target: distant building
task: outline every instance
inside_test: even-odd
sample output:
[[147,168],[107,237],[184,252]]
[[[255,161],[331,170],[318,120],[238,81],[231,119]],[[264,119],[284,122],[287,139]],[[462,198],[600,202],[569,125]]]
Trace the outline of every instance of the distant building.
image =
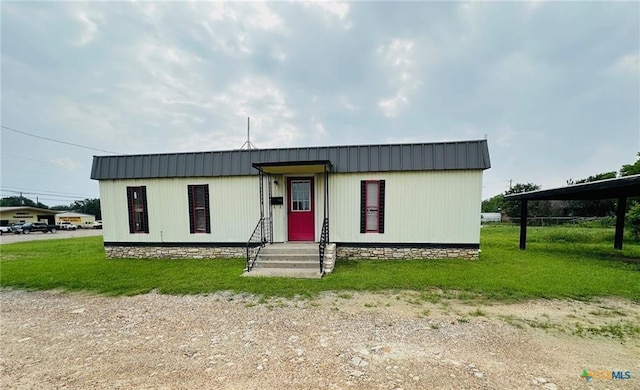
[[496,222],[500,222],[501,220],[501,214],[502,213],[499,212],[495,213],[481,213],[481,223]]
[[15,207],[0,207],[0,226],[7,226],[13,224],[18,224],[30,222],[45,222],[49,224],[55,224],[55,215],[61,213],[61,211],[25,206],[17,206]]
[[57,225],[61,222],[68,222],[72,223],[76,225],[80,228],[93,228],[94,223],[96,219],[94,215],[92,215],[81,213],[69,211],[65,211],[60,213],[55,216],[55,221]]

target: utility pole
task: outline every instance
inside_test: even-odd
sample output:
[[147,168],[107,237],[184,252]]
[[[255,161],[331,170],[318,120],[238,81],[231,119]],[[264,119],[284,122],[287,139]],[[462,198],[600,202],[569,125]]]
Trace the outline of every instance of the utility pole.
[[512,187],[512,181],[514,180],[510,179],[509,182],[509,188],[511,191]]

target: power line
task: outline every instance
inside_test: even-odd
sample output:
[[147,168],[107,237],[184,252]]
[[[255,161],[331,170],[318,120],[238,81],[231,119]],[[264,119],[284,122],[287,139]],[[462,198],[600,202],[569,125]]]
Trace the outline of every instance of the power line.
[[103,149],[94,148],[78,144],[62,141],[46,137],[35,135],[6,126],[0,125],[1,128],[32,137],[45,140],[47,141],[59,143],[86,149],[91,150],[98,151],[111,154],[121,154],[115,152],[103,150]]
[[35,189],[31,189],[19,187],[9,186],[4,186],[0,185],[0,190],[10,192],[21,192],[32,191],[39,194],[46,195],[66,195],[76,197],[82,197],[91,198],[91,196],[82,195],[75,193],[68,193],[64,192],[54,191]]
[[24,192],[8,191],[2,190],[0,197],[4,198],[15,197],[25,196],[32,197],[45,197],[54,198],[58,200],[63,200],[82,201],[88,198],[83,197],[67,196],[56,195],[44,194]]
[[2,156],[4,157],[8,157],[21,159],[30,161],[44,163],[46,164],[59,166],[59,164],[54,163],[41,160],[34,159],[25,157],[19,156],[3,153]]

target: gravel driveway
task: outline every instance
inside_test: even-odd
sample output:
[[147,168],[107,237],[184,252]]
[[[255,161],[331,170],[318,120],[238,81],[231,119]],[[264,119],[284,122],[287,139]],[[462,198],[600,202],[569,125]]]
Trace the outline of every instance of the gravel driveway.
[[[617,313],[627,320],[640,322],[640,308],[629,301],[610,300],[587,303],[571,301],[538,301],[515,304],[483,304],[446,298],[435,303],[419,301],[414,292],[389,292],[378,294],[327,293],[313,300],[262,299],[229,293],[191,296],[169,296],[152,293],[138,296],[113,298],[89,294],[0,290],[2,325],[0,329],[0,388],[77,389],[195,389],[527,389],[586,388],[585,379],[580,377],[583,369],[631,370],[634,376],[631,380],[600,383],[607,388],[640,389],[640,338],[636,335],[621,339],[597,335],[578,336],[559,325],[577,322],[603,324],[620,320]],[[547,327],[524,325],[542,317]]]

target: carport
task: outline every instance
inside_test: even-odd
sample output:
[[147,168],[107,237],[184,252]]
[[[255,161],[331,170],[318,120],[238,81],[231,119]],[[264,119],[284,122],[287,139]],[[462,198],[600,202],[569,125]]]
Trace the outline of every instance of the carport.
[[527,223],[528,213],[528,201],[539,200],[594,200],[617,199],[616,220],[614,242],[614,249],[622,249],[626,207],[628,197],[640,197],[640,174],[623,177],[573,185],[565,187],[514,194],[506,195],[504,200],[511,200],[520,201],[520,249],[524,250],[526,246]]

